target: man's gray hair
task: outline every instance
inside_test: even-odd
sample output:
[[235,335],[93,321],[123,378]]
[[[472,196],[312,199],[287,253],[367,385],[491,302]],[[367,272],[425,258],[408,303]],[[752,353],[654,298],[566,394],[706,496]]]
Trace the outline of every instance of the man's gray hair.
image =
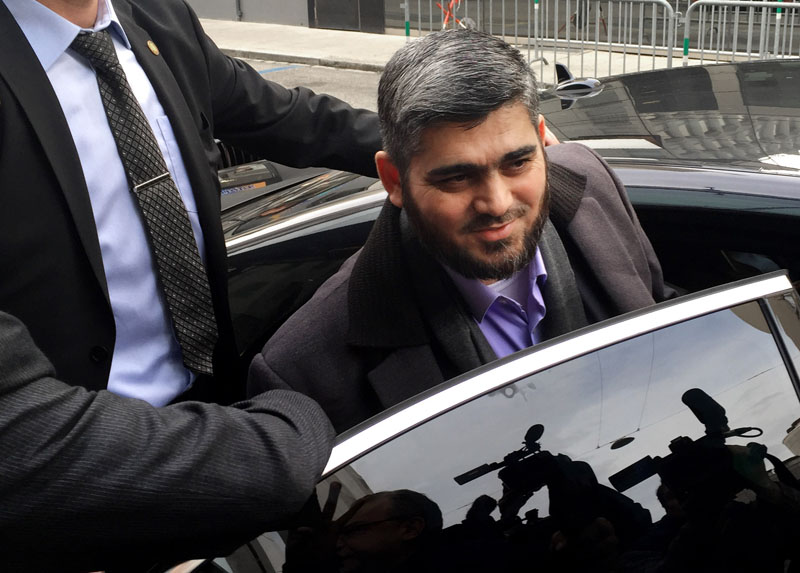
[[450,123],[479,125],[492,112],[507,104],[521,102],[527,107],[533,124],[538,123],[539,105],[535,76],[519,51],[500,39],[475,30],[456,29],[432,33],[407,44],[395,53],[386,66],[380,80],[378,91],[378,106],[384,149],[404,176],[412,158],[421,151],[421,142],[424,130],[435,125]]

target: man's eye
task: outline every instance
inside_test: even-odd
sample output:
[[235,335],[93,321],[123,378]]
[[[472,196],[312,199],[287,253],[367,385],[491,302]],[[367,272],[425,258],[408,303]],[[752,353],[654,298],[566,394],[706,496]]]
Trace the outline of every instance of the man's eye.
[[507,164],[506,168],[510,170],[519,170],[523,169],[528,166],[531,161],[531,157],[526,157],[524,158],[520,158],[513,161]]
[[454,186],[465,183],[469,180],[469,175],[465,173],[461,173],[446,177],[437,181],[436,180],[436,185],[442,187]]

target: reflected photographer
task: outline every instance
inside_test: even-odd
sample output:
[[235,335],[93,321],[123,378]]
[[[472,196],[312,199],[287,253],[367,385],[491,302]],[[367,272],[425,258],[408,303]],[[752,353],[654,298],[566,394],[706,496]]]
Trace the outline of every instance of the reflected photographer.
[[[706,435],[696,440],[681,436],[671,441],[669,456],[646,458],[608,478],[621,491],[656,474],[662,479],[656,494],[667,514],[653,525],[648,511],[635,500],[599,482],[598,475],[587,462],[542,449],[543,425],[535,424],[527,430],[522,447],[503,456],[500,461],[484,463],[453,478],[461,486],[496,471],[502,485],[502,496],[478,495],[459,524],[451,516],[463,507],[438,497],[450,526],[443,528],[442,513],[437,504],[421,494],[407,490],[370,494],[356,500],[342,516],[333,521],[334,506],[329,499],[318,522],[316,539],[323,544],[288,545],[286,573],[311,571],[334,572],[406,571],[468,572],[477,571],[557,573],[575,572],[664,573],[723,572],[798,573],[797,549],[800,545],[800,488],[781,461],[759,444],[727,445],[727,438],[758,436],[759,428],[729,429],[724,409],[704,393],[696,389],[684,394],[684,402],[706,426]],[[549,500],[549,515],[540,517],[537,509],[528,509],[528,501],[544,488]],[[766,459],[775,467],[775,477],[767,470]],[[317,561],[298,566],[309,558]]]
[[[537,423],[526,432],[524,447],[506,455],[502,461],[486,463],[454,478],[460,486],[497,469],[504,491],[497,503],[501,518],[496,523],[490,514],[496,509],[482,496],[476,500],[463,524],[479,525],[487,537],[495,526],[510,542],[518,563],[535,564],[538,571],[628,571],[633,573],[714,571],[776,572],[797,571],[800,542],[800,491],[797,480],[778,458],[768,453],[762,444],[726,445],[727,437],[756,437],[762,433],[758,428],[729,429],[724,408],[698,388],[684,393],[683,401],[706,427],[706,435],[696,440],[681,436],[670,443],[671,454],[663,458],[649,456],[608,478],[619,492],[598,483],[594,471],[587,463],[542,450],[539,441],[545,429]],[[668,514],[657,523],[651,525],[649,512],[621,492],[655,475],[662,477],[657,494]],[[537,510],[528,511],[523,519],[518,515],[533,494],[546,486],[549,496],[549,517],[539,518]],[[774,466],[774,479],[767,473],[765,459]]]
[[[787,563],[791,563],[789,571],[797,571],[800,542],[800,491],[798,481],[778,458],[768,453],[766,446],[752,442],[744,446],[726,445],[726,439],[733,437],[758,437],[763,432],[758,428],[746,427],[730,430],[724,408],[702,390],[695,388],[684,393],[682,400],[705,426],[705,436],[695,440],[682,436],[670,441],[671,454],[663,458],[648,456],[608,478],[618,490],[623,491],[653,475],[658,474],[685,514],[686,520],[667,550],[661,563],[661,570],[666,572],[737,571],[757,573],[786,571]],[[764,460],[771,461],[776,479],[769,478]]]
[[339,559],[339,571],[343,573],[358,573],[408,571],[419,571],[425,569],[426,558],[433,547],[442,529],[442,515],[438,506],[423,494],[409,490],[398,490],[373,494],[360,499],[339,520],[337,555]]
[[[455,481],[462,485],[496,469],[503,484],[503,497],[498,501],[501,517],[499,524],[512,543],[524,547],[525,560],[536,563],[543,570],[564,571],[611,570],[622,551],[632,546],[641,534],[651,523],[649,512],[625,496],[599,483],[591,467],[585,462],[575,461],[563,454],[554,454],[542,450],[539,441],[544,432],[544,427],[537,423],[526,432],[524,447],[505,456],[504,461],[485,464],[456,477]],[[539,518],[537,512],[528,512],[524,522],[517,515],[533,494],[546,486],[548,490],[550,503],[550,517]]]

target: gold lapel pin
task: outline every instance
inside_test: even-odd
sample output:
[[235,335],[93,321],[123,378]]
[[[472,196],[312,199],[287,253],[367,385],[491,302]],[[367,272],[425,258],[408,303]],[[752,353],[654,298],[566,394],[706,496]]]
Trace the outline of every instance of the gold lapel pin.
[[147,45],[150,50],[154,55],[158,56],[160,52],[157,46],[152,40],[148,40]]

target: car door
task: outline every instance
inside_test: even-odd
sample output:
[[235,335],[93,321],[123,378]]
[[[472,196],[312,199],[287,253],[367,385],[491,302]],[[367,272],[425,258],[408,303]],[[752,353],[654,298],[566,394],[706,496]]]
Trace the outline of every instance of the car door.
[[[380,559],[410,553],[396,570],[569,571],[653,571],[666,564],[680,571],[779,571],[799,546],[800,492],[782,483],[774,487],[777,497],[766,503],[763,491],[742,476],[749,441],[764,445],[776,464],[798,473],[800,403],[797,366],[800,359],[800,302],[784,273],[774,273],[694,294],[589,327],[500,360],[429,391],[341,435],[318,489],[320,508],[333,492],[337,501],[331,517],[315,510],[309,526],[298,531],[266,533],[227,556],[202,563],[197,571],[344,571],[393,570]],[[441,518],[426,516],[436,542],[395,544],[399,519],[405,518],[421,493]],[[406,509],[404,515],[363,513],[386,495],[377,492],[392,492]],[[772,472],[756,473],[778,483]],[[733,430],[726,438],[720,433],[727,425]]]

